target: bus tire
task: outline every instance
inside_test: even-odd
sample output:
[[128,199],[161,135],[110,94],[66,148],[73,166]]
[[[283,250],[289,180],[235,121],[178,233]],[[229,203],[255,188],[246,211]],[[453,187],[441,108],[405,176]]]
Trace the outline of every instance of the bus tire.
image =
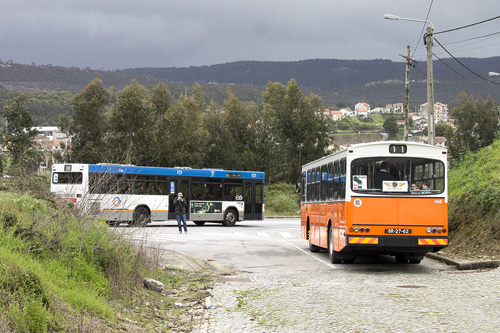
[[337,251],[334,251],[333,246],[333,227],[330,227],[328,231],[328,251],[330,262],[334,264],[339,264],[343,261],[342,260],[339,256]]
[[193,221],[196,225],[201,226],[202,226],[207,222],[203,221]]
[[224,219],[222,223],[225,226],[234,226],[237,220],[237,212],[233,209],[228,209],[225,214]]
[[308,230],[308,232],[309,248],[310,252],[316,253],[314,252],[318,252],[320,251],[320,247],[317,246],[311,243],[310,230]]
[[133,225],[136,227],[144,227],[149,223],[151,222],[151,216],[149,211],[146,207],[142,206],[137,208],[136,209],[133,214]]
[[121,223],[121,221],[106,221],[107,224],[111,227],[118,227]]

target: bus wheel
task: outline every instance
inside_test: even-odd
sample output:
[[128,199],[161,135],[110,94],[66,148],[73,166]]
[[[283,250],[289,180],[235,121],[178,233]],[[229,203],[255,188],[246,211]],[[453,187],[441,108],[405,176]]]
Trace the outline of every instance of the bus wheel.
[[310,230],[308,232],[309,248],[310,252],[318,252],[320,251],[320,247],[317,246],[311,243]]
[[121,223],[121,221],[106,221],[109,226],[114,227],[118,227]]
[[237,214],[235,210],[231,209],[228,209],[226,213],[224,219],[222,223],[225,226],[234,226],[237,220]]
[[207,222],[203,221],[193,221],[196,225],[201,226],[202,226]]
[[134,226],[139,227],[145,227],[151,221],[151,217],[149,212],[147,208],[143,207],[139,207],[134,211],[133,218],[133,222]]
[[338,254],[333,248],[333,227],[330,227],[328,233],[328,252],[331,263],[336,264],[340,264],[342,261],[342,259],[340,259]]

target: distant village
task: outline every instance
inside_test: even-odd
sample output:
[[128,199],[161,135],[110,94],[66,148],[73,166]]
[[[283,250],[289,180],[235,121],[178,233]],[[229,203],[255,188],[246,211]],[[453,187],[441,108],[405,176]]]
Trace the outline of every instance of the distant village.
[[[385,114],[404,115],[404,110],[403,103],[388,104],[384,107],[378,107],[371,109],[370,105],[364,102],[356,103],[354,110],[349,108],[337,109],[324,109],[322,114],[326,117],[334,121],[339,121],[347,117],[366,117],[373,114]],[[410,135],[413,134],[420,134],[428,124],[428,110],[427,103],[425,103],[420,105],[416,113],[409,112],[408,117],[412,119],[414,129],[409,130]],[[435,123],[443,123],[454,127],[453,120],[449,113],[448,105],[439,102],[434,104],[434,115]],[[427,136],[418,136],[415,138],[410,138],[410,141],[417,141],[427,143]],[[436,137],[435,142],[437,146],[444,146],[445,141],[445,137]],[[397,125],[403,127],[405,120],[396,120]]]

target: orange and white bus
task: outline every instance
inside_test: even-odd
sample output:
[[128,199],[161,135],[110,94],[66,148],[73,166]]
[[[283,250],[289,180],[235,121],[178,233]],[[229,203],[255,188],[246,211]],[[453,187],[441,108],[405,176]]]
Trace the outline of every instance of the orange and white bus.
[[309,240],[309,248],[312,253],[327,248],[331,263],[354,262],[356,256],[364,254],[383,254],[395,256],[397,263],[419,263],[427,252],[436,252],[448,245],[447,200],[447,149],[413,142],[380,141],[372,143],[361,144],[339,151],[302,166],[301,195],[301,238]]

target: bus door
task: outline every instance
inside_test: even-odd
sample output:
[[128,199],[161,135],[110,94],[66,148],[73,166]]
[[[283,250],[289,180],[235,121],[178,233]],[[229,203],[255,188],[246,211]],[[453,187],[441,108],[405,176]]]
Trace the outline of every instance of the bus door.
[[244,220],[262,220],[263,214],[262,215],[263,209],[263,194],[262,196],[263,184],[261,183],[249,182],[245,182],[245,193]]

